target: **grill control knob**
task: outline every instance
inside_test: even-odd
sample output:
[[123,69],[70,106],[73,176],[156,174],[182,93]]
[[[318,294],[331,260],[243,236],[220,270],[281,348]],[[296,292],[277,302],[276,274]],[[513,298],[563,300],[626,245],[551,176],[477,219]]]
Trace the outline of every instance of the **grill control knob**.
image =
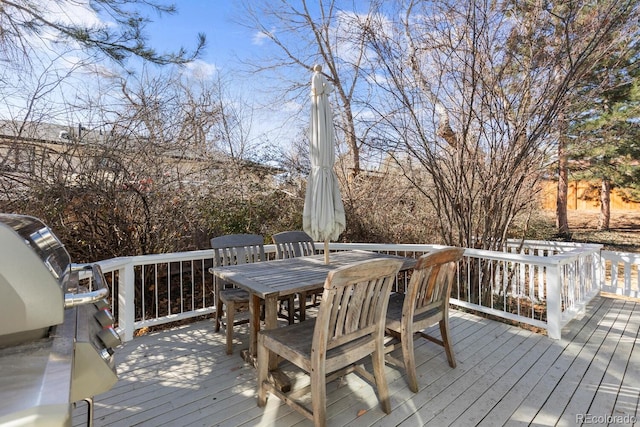
[[104,309],[109,308],[109,304],[107,300],[105,299],[101,299],[95,302],[94,301],[94,305],[100,310]]
[[110,311],[109,310],[105,308],[96,312],[94,315],[95,318],[103,328],[111,326],[114,324],[114,318]]
[[113,327],[107,327],[98,332],[97,336],[104,345],[108,348],[116,347],[120,345],[122,342],[118,334]]
[[111,360],[111,357],[113,353],[113,352],[111,349],[103,348],[99,353],[102,359],[108,362],[112,361]]

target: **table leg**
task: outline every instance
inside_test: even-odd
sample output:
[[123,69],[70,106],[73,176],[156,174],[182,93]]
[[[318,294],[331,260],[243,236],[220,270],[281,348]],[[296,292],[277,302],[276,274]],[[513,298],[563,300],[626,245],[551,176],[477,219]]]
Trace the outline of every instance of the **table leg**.
[[261,300],[256,294],[251,294],[250,303],[250,334],[249,353],[249,357],[253,359],[257,358],[257,335],[260,330],[260,320]]
[[[250,338],[249,349],[243,352],[242,357],[253,366],[257,368],[257,335],[260,329],[260,316],[261,300],[256,294],[251,294],[250,305]],[[290,391],[291,387],[290,379],[281,371],[277,367],[277,358],[270,358],[269,363],[270,374],[269,375],[270,380],[282,391],[286,393]],[[270,296],[265,299],[265,329],[270,329],[278,327],[277,320],[277,306],[278,300],[277,296]]]
[[[284,392],[289,392],[291,388],[291,383],[289,378],[282,371],[278,369],[278,364],[277,357],[269,357],[269,376],[274,385]],[[278,300],[277,296],[273,295],[265,297],[265,330],[277,328],[278,324],[277,312]]]
[[[272,296],[267,296],[265,299],[265,330],[274,329],[278,327],[277,320],[277,310],[278,298],[274,295]],[[277,363],[273,363],[276,361],[270,360],[270,370],[277,368]]]

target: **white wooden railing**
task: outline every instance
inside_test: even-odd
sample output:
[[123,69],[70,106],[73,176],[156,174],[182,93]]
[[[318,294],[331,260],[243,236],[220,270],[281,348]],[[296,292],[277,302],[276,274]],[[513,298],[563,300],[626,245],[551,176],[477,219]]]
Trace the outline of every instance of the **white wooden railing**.
[[640,266],[640,254],[608,251],[601,251],[601,270],[603,274],[601,288],[601,292],[634,298],[640,298],[640,280],[639,276]]
[[[637,268],[640,258],[632,255],[601,251],[600,245],[531,241],[522,243],[510,242],[503,252],[466,249],[452,295],[451,303],[458,306],[545,329],[551,338],[559,339],[562,327],[579,312],[600,289],[616,287],[618,293],[638,296]],[[112,309],[121,335],[125,341],[131,340],[137,332],[158,325],[211,314],[215,311],[213,296],[213,277],[207,270],[212,264],[213,251],[209,250],[117,258],[99,262],[112,292]],[[406,244],[330,243],[330,251],[358,249],[416,257],[442,247],[435,245]],[[266,244],[265,253],[274,258],[275,248]],[[399,277],[399,286],[408,280],[406,275]],[[606,285],[602,274],[608,270]],[[633,286],[629,284],[632,277],[637,278]],[[614,264],[615,268],[605,267]]]

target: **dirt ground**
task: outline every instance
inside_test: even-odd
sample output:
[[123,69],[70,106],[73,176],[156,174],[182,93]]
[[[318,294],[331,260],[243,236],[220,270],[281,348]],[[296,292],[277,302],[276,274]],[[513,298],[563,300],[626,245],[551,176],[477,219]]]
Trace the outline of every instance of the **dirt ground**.
[[[605,249],[610,250],[628,252],[640,252],[640,211],[613,211],[611,215],[610,228],[608,231],[597,231],[599,211],[568,211],[569,224],[572,241],[581,242],[600,243],[604,245]],[[555,221],[554,213],[549,213],[551,220]]]
[[[634,230],[640,232],[640,211],[614,211],[611,215],[610,226],[611,230],[622,231],[632,231]],[[597,229],[599,215],[599,211],[568,211],[570,229],[571,228],[577,230],[593,230]]]

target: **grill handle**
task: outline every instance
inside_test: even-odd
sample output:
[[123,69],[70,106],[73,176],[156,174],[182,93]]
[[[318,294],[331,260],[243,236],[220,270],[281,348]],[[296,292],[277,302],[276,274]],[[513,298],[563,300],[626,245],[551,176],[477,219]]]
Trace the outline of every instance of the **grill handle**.
[[106,288],[102,288],[91,292],[76,294],[69,293],[65,294],[65,298],[64,307],[65,309],[73,307],[97,302],[108,297],[110,291]]
[[109,289],[104,284],[103,275],[100,266],[97,264],[74,264],[70,267],[72,272],[78,272],[88,270],[92,270],[92,278],[94,291],[83,293],[65,293],[64,309],[73,307],[97,302],[106,298],[109,296]]

